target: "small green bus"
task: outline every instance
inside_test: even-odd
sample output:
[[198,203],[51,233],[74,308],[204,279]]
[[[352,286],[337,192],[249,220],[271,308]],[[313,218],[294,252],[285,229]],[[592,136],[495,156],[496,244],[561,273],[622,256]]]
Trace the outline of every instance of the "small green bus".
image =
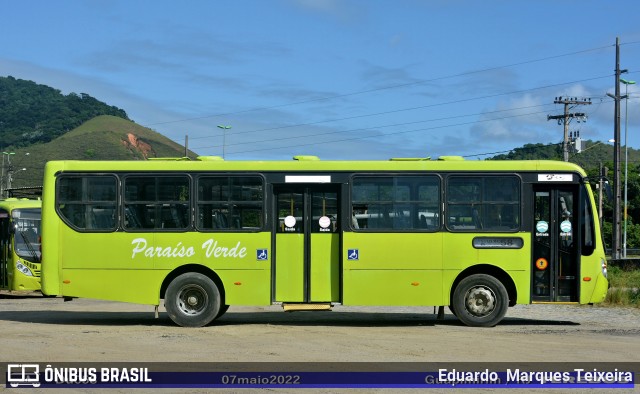
[[503,319],[508,307],[516,304],[547,303],[589,304],[604,301],[608,286],[605,253],[592,191],[583,169],[570,163],[551,161],[466,161],[457,156],[437,159],[392,159],[388,161],[323,161],[314,156],[297,156],[291,161],[225,161],[215,157],[203,157],[198,160],[107,161],[50,161],[45,168],[43,203],[43,290],[45,294],[119,301],[159,306],[162,300],[170,318],[180,326],[205,326],[226,312],[230,305],[282,305],[285,310],[326,310],[335,305],[406,306],[447,306],[464,323],[471,326],[494,326]]
[[0,201],[0,289],[12,291],[38,291],[41,287],[40,280],[41,264],[40,260],[41,252],[40,248],[41,232],[41,200],[9,198]]

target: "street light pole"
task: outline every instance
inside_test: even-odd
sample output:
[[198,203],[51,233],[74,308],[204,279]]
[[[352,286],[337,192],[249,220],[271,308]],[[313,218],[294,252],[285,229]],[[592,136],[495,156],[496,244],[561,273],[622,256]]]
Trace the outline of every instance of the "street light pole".
[[224,160],[225,157],[225,153],[226,137],[226,130],[231,129],[232,127],[228,125],[217,125],[217,127],[223,130],[223,152],[222,156]]
[[636,84],[636,82],[620,78],[620,82],[625,84],[625,133],[624,139],[625,143],[625,157],[624,190],[624,212],[623,235],[623,258],[627,258],[627,237],[628,203],[628,191],[627,187],[628,169],[628,151],[627,136],[628,114],[628,85]]
[[[3,157],[2,162],[2,172],[0,182],[0,198],[4,199],[4,198],[8,197],[6,195],[7,190],[10,188],[11,167],[11,163],[10,159],[11,155],[15,155],[15,152],[2,152]],[[5,178],[5,155],[7,158],[7,175]]]

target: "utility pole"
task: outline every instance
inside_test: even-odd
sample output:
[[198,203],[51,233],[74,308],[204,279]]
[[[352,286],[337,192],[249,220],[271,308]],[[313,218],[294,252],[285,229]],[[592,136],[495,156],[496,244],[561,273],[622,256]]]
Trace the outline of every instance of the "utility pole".
[[570,106],[583,105],[591,105],[591,98],[581,98],[579,99],[574,97],[570,98],[562,97],[556,97],[554,101],[555,104],[564,104],[564,113],[561,115],[548,115],[548,121],[553,119],[558,120],[558,124],[564,124],[563,154],[563,159],[566,163],[569,158],[569,123],[571,118],[576,118],[579,122],[586,119],[587,116],[583,113],[569,113]]
[[[11,187],[11,176],[12,170],[11,159],[10,161],[12,155],[15,155],[15,152],[2,152],[2,169],[0,181],[0,199],[7,198],[8,191]],[[5,155],[7,158],[7,167],[5,167]]]
[[616,43],[615,78],[614,82],[615,90],[615,95],[607,94],[610,97],[614,99],[614,180],[613,222],[612,225],[612,259],[620,259],[621,255],[622,234],[621,227],[621,177],[620,158],[621,154],[620,137],[620,75],[627,72],[629,70],[620,70],[619,38],[617,36]]
[[606,175],[605,171],[607,171],[603,167],[602,162],[599,162],[599,170],[598,205],[598,215],[600,227],[602,228],[603,222],[603,196],[604,178]]

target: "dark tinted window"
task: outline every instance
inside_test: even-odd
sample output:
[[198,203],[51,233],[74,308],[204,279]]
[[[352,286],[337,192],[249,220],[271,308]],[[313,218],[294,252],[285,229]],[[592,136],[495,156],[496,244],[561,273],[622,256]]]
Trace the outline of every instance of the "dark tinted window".
[[516,231],[520,225],[520,179],[514,176],[450,176],[447,181],[447,227],[453,231]]
[[117,178],[110,175],[84,175],[82,176],[62,176],[57,180],[56,193],[56,205],[58,213],[67,224],[79,230],[94,231],[113,231],[117,226]]
[[189,177],[183,176],[127,176],[124,181],[124,207],[125,213],[124,228],[130,230],[155,229],[180,230],[188,229],[190,223],[189,217],[190,207],[190,184]]
[[232,177],[204,176],[197,179],[197,229],[202,230],[220,231],[229,230],[257,230],[263,228],[264,190],[262,178],[255,176],[236,176]]
[[437,176],[360,176],[354,177],[351,195],[352,211],[352,229],[365,229],[387,231],[391,230],[408,231],[420,230],[425,231],[435,231],[439,228],[440,182]]

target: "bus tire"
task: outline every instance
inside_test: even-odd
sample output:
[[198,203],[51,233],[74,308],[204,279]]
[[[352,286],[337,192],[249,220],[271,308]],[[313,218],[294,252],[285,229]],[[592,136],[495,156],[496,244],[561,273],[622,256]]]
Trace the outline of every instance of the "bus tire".
[[217,315],[216,314],[216,319],[220,317],[226,313],[230,306],[225,304],[221,306],[219,311]]
[[509,301],[508,294],[505,287],[499,280],[492,276],[484,274],[475,274],[461,280],[454,291],[453,298],[453,305],[456,315],[464,324],[474,327],[492,327],[499,323],[505,315],[507,310]]
[[452,314],[457,317],[457,316],[454,305],[452,304],[448,306],[449,309]]
[[178,276],[170,283],[166,291],[165,298],[165,307],[168,314],[172,321],[181,326],[186,327],[201,327],[206,325],[216,318],[221,308],[221,299],[219,290],[213,281],[208,277],[202,274],[193,272],[189,272]]

